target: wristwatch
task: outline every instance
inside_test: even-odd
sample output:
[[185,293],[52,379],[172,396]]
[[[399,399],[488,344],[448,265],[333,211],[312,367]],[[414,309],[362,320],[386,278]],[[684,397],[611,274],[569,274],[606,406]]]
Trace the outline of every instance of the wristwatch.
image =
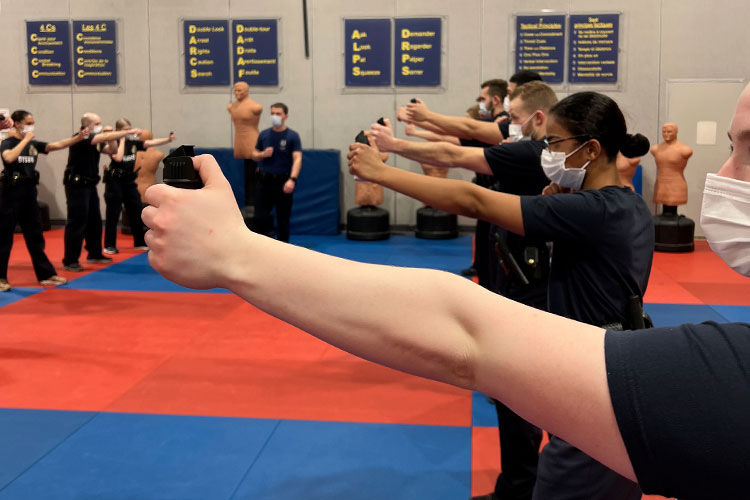
[[290,176],[288,180],[290,180],[294,182],[296,185],[297,179],[297,177],[291,176]]

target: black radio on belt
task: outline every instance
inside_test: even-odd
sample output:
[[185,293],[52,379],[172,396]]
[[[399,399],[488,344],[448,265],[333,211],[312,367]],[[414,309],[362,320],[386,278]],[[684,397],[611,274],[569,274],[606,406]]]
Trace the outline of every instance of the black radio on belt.
[[199,189],[203,187],[202,181],[198,173],[194,168],[192,158],[195,154],[193,145],[182,145],[169,154],[163,161],[164,166],[163,177],[164,183],[171,186],[186,189]]

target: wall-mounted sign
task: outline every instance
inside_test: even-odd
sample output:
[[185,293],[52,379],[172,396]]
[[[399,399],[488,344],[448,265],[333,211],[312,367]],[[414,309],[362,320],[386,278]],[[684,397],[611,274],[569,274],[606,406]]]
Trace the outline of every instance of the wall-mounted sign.
[[345,86],[391,86],[391,19],[345,19]]
[[523,70],[531,70],[537,72],[546,83],[562,83],[564,78],[565,15],[541,15],[539,16],[516,16],[516,72]]
[[234,68],[233,73],[233,82],[244,81],[253,86],[275,86],[279,85],[278,40],[277,19],[268,19],[264,20],[232,20],[232,40]]
[[616,83],[618,78],[619,32],[619,14],[606,14],[596,15],[589,14],[585,15],[571,15],[569,27],[569,75],[568,79],[570,83]]
[[394,66],[395,84],[403,86],[439,86],[441,82],[441,33],[442,23],[440,18],[396,18],[395,23],[395,57]]
[[28,51],[27,56],[29,85],[69,85],[71,81],[70,36],[69,21],[26,21],[27,33],[27,43]]
[[190,86],[215,86],[228,85],[230,81],[229,38],[228,20],[184,20],[185,71],[185,85]]
[[116,85],[118,77],[117,68],[116,22],[112,20],[108,21],[77,21],[73,20],[73,63],[75,82],[80,85]]

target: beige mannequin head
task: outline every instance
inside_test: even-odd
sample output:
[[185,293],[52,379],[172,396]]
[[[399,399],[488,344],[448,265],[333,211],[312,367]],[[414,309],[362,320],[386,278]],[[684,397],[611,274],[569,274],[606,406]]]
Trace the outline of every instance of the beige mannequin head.
[[677,138],[678,128],[676,124],[672,123],[665,123],[662,128],[662,135],[664,140],[669,143],[675,141]]

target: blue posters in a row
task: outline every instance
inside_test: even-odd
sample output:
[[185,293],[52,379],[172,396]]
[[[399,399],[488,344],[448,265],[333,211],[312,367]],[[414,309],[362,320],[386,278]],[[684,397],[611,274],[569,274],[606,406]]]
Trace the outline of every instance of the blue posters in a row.
[[568,50],[568,63],[567,74],[569,83],[586,84],[616,83],[618,79],[619,43],[619,14],[587,14],[564,16],[566,15],[516,16],[516,71],[532,70],[540,74],[546,83],[560,83],[564,81],[565,73],[565,37],[567,20]]
[[439,86],[441,81],[442,33],[442,20],[438,18],[396,18],[392,37],[392,20],[388,18],[382,19],[345,19],[344,26],[345,61],[345,86],[350,87],[389,87],[394,79],[395,86]]
[[116,21],[73,21],[73,33],[74,73],[76,85],[116,85],[118,77],[117,66]]
[[72,44],[71,38],[70,21],[27,21],[28,75],[30,85],[69,85],[74,80],[77,85],[116,85],[118,80],[116,24],[115,20],[73,21]]
[[71,85],[71,61],[70,28],[68,21],[29,21],[26,23],[28,54],[27,60],[29,85]]
[[224,86],[232,82],[244,81],[253,86],[279,86],[278,25],[277,19],[263,19],[259,20],[232,20],[230,33],[228,20],[184,20],[185,69],[185,82],[187,86]]

